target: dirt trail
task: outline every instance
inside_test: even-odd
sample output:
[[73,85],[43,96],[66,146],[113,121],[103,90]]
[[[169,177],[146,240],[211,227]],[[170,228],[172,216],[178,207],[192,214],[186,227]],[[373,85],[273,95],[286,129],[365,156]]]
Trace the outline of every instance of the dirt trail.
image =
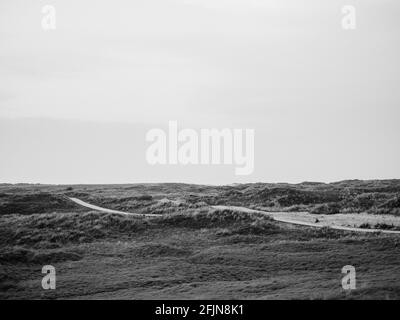
[[103,212],[120,214],[133,216],[148,217],[159,217],[163,215],[157,214],[148,214],[130,213],[117,210],[109,209],[90,204],[81,200],[77,198],[72,198],[68,197],[68,199],[74,202],[79,205],[95,210]]
[[[294,220],[280,217],[279,213],[269,212],[258,210],[250,209],[245,207],[229,206],[212,206],[212,208],[220,210],[235,210],[248,213],[254,213],[263,214],[267,215],[276,221],[290,224],[321,228],[328,227],[332,229],[357,232],[375,233],[377,232],[389,234],[400,234],[400,231],[389,230],[360,228],[335,225],[329,225],[321,223],[314,223],[299,221]],[[79,205],[95,210],[103,212],[112,213],[135,216],[146,217],[158,217],[163,216],[160,214],[146,214],[130,213],[117,210],[109,209],[90,204],[81,200],[77,198],[72,198],[68,197],[68,199],[74,202]]]
[[326,224],[320,223],[313,223],[301,221],[294,220],[286,218],[279,217],[280,212],[269,212],[258,210],[250,209],[245,207],[227,206],[214,206],[212,207],[220,210],[227,209],[232,210],[236,210],[249,213],[259,213],[268,215],[276,221],[298,225],[321,228],[328,227],[332,229],[339,230],[358,232],[376,233],[377,232],[391,234],[400,234],[400,231],[391,230],[375,229],[360,228]]

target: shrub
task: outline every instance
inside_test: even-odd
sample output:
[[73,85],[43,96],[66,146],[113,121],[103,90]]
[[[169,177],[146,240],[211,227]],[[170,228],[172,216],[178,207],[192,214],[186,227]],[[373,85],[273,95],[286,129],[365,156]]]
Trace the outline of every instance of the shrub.
[[328,203],[324,204],[316,205],[310,212],[310,213],[315,214],[335,214],[340,212],[340,206],[336,203]]

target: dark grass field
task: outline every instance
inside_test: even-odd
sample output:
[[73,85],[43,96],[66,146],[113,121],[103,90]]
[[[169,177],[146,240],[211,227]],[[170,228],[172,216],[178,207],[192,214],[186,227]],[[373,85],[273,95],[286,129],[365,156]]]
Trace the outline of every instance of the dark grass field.
[[[266,216],[211,209],[210,204],[240,205],[251,207],[260,206],[283,210],[293,210],[293,206],[312,208],[325,203],[335,203],[343,213],[353,206],[355,211],[378,212],[383,209],[396,213],[396,203],[399,181],[368,182],[352,181],[333,184],[269,185],[263,184],[217,187],[176,184],[144,185],[53,186],[39,185],[0,185],[0,299],[325,299],[400,299],[400,235],[362,234],[304,227],[277,223]],[[164,214],[156,218],[141,218],[89,211],[66,200],[63,195],[75,196],[95,204],[115,209]],[[345,264],[356,267],[356,290],[344,291],[341,286],[342,268]],[[42,290],[42,265],[53,265],[56,269],[56,290]],[[369,198],[369,207],[356,206],[362,196]]]

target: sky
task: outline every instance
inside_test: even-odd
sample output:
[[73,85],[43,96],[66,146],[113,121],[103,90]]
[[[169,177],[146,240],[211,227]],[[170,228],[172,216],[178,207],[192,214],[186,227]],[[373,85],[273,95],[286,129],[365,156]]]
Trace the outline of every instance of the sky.
[[[77,1],[1,0],[0,5],[0,182],[69,183],[185,182],[211,184],[227,184],[237,182],[269,182],[334,181],[346,179],[373,179],[400,178],[399,124],[400,110],[400,64],[398,58],[400,54],[400,3],[396,0],[159,0],[96,0]],[[236,176],[232,165],[151,165],[146,162],[146,132],[152,128],[164,128],[173,120],[177,120],[180,128],[249,128],[255,131],[254,172],[247,176]],[[356,30],[344,30],[341,26],[343,5],[352,5],[356,10]],[[41,24],[44,5],[52,5],[56,10],[56,30],[43,30]]]

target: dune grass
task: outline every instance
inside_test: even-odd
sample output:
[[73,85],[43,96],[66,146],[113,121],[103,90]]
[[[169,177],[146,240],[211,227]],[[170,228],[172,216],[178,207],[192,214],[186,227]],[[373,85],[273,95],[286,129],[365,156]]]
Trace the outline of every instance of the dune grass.
[[[94,199],[113,199],[115,205],[141,203],[142,208],[160,205],[158,210],[167,214],[156,218],[145,218],[73,209],[53,207],[52,201],[37,202],[42,208],[32,206],[27,211],[0,214],[0,299],[94,299],[98,298],[115,299],[367,299],[400,299],[400,237],[393,235],[363,234],[332,230],[328,228],[315,229],[278,223],[265,216],[228,210],[216,210],[206,205],[222,190],[200,186],[193,189],[185,185],[139,186],[74,186],[72,191],[65,186],[7,186],[3,200],[11,195],[19,195],[19,202],[26,194],[47,193],[82,192]],[[54,265],[57,276],[57,289],[48,291],[41,288],[41,267],[46,264]],[[347,293],[341,288],[342,267],[346,265],[354,265],[357,276],[357,289]],[[250,186],[253,193],[259,186]],[[246,193],[246,189],[239,185],[241,192]],[[123,201],[118,204],[119,196]]]

